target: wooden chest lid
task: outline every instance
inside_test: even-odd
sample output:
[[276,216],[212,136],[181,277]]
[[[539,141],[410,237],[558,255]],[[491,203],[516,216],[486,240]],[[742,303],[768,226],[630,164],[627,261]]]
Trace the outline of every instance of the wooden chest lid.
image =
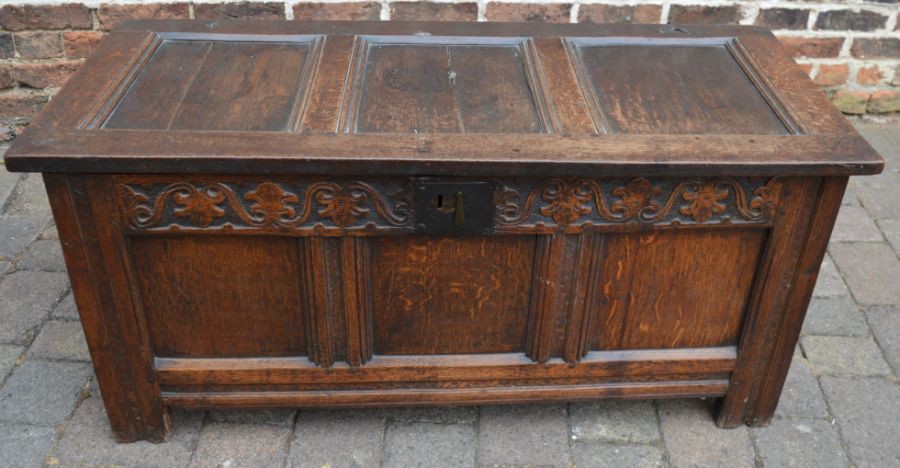
[[878,173],[884,163],[765,30],[745,26],[573,25],[498,23],[137,21],[115,30],[6,154],[9,170],[52,172],[254,173],[454,175],[625,175],[644,174],[829,175]]

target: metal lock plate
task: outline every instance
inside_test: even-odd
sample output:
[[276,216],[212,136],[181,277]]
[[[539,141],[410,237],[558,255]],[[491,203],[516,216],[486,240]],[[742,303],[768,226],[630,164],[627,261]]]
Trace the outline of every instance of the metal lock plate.
[[461,234],[489,234],[493,232],[493,215],[494,209],[493,184],[486,182],[436,182],[425,180],[415,181],[415,205],[416,233],[448,235]]

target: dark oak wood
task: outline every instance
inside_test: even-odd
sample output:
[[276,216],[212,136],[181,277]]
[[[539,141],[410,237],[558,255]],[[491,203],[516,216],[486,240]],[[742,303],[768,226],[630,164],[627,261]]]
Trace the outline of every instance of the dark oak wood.
[[76,300],[113,431],[119,441],[166,439],[169,407],[354,406],[476,404],[609,398],[717,397],[719,426],[766,425],[775,410],[848,175],[879,173],[884,163],[763,29],[741,26],[575,25],[480,23],[138,21],[116,29],[5,155],[9,170],[44,172]]

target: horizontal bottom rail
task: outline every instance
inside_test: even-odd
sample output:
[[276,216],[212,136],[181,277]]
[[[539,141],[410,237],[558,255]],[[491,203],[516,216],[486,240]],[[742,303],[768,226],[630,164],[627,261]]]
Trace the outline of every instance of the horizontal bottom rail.
[[724,395],[729,385],[728,380],[700,380],[695,381],[645,382],[608,383],[579,385],[466,388],[314,391],[214,392],[162,392],[162,400],[169,405],[191,408],[248,407],[352,407],[377,406],[454,405],[540,402],[613,398],[636,399],[694,397],[715,397]]

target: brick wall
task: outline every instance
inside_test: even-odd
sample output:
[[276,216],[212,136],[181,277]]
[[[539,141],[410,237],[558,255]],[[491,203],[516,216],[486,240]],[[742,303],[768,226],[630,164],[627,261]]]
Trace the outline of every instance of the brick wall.
[[106,32],[122,20],[134,18],[185,18],[214,19],[237,18],[312,20],[338,19],[365,20],[524,21],[569,22],[669,23],[729,23],[762,25],[773,30],[790,52],[844,113],[851,114],[895,115],[900,109],[900,0],[795,1],[791,0],[730,1],[726,0],[591,0],[567,2],[548,0],[477,1],[443,0],[438,2],[368,1],[347,2],[343,0],[223,3],[207,0],[200,2],[165,2],[67,3],[54,0],[41,0],[36,4],[11,2],[0,7],[0,139],[9,140],[15,136],[78,68]]

